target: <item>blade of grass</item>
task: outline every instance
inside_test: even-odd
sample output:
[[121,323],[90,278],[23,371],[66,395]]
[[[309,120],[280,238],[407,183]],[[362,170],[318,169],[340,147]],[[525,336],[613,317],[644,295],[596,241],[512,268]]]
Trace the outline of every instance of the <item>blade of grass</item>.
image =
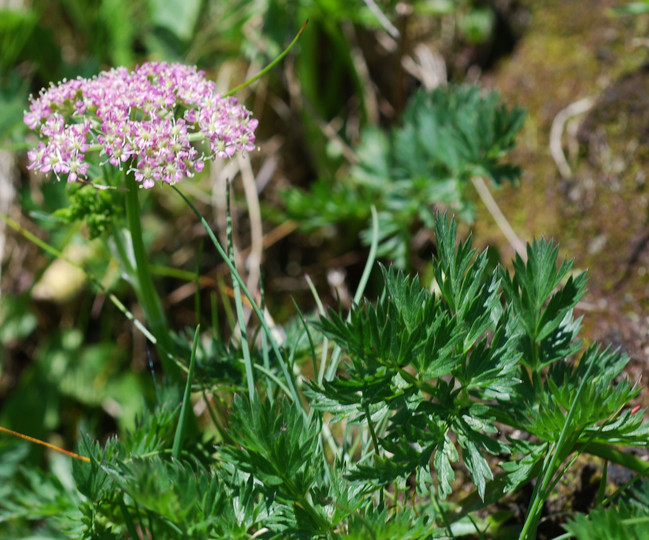
[[[338,458],[341,454],[341,450],[337,445],[335,440],[328,425],[323,418],[322,431],[322,437],[326,442],[334,456]],[[317,372],[317,378],[318,384],[321,384],[325,373],[328,350],[328,338],[324,337],[322,344],[322,351],[319,370]],[[325,316],[326,312],[314,284],[309,275],[304,276],[315,300],[320,315]],[[307,332],[311,346],[314,364],[314,378],[316,375],[316,368],[315,361],[316,353],[312,343],[311,337],[307,327],[306,322],[302,319],[305,329]],[[328,475],[332,474],[326,461],[326,456],[323,451],[323,458],[325,461],[325,469]],[[315,409],[311,409],[310,415],[314,413]]]
[[246,81],[227,92],[223,97],[230,97],[238,91],[248,86],[265,75],[267,73],[285,57],[291,49],[297,42],[308,24],[309,20],[307,19],[295,37],[285,50],[267,66],[254,76]]
[[[375,206],[371,205],[372,221],[372,233],[370,250],[368,256],[363,273],[360,280],[359,285],[354,296],[354,304],[358,304],[361,300],[375,262],[378,245],[379,232],[378,217]],[[331,362],[326,373],[326,379],[331,380],[336,372],[342,351],[340,347],[336,346],[332,354]],[[349,320],[350,314],[347,315]]]
[[[236,324],[236,320],[235,316],[234,311],[229,300],[230,295],[227,286],[226,286],[224,278],[220,277],[218,279],[218,290],[223,303],[223,307],[225,314],[226,319],[230,329],[234,331]],[[219,331],[215,331],[215,335],[219,335]]]
[[262,373],[277,385],[287,395],[291,395],[289,388],[274,374],[273,374],[271,370],[257,363],[258,364],[254,364],[254,368]]
[[[270,371],[269,350],[268,339],[265,332],[261,332],[262,355],[264,367],[268,371]],[[263,284],[263,280],[260,275],[259,283],[260,295],[260,309],[262,313],[265,313],[265,294]],[[274,399],[273,394],[272,378],[267,381],[266,396],[272,406],[272,404]]]
[[124,502],[123,497],[119,497],[119,506],[124,519],[125,524],[131,538],[140,538],[140,536],[137,531],[138,531]]
[[247,337],[246,324],[241,293],[240,285],[234,274],[239,275],[236,271],[232,231],[232,222],[230,202],[230,183],[226,181],[226,232],[228,245],[227,245],[231,271],[234,268],[232,279],[235,303],[235,307],[241,339],[240,341],[241,349],[244,359],[249,397],[252,403],[255,394],[254,376],[251,356]]
[[430,490],[430,494],[432,503],[435,510],[438,515],[441,516],[444,526],[448,532],[451,538],[455,538],[455,537],[452,531],[451,524],[449,520],[440,503],[436,490],[434,488]]
[[[314,343],[310,332],[305,318],[297,303],[293,299],[293,304],[295,308],[308,340],[312,358],[313,376],[315,377],[317,372],[316,357],[316,352]],[[296,338],[296,342],[298,341]]]
[[197,326],[201,324],[201,301],[200,284],[199,286],[200,278],[200,269],[202,258],[204,244],[204,240],[201,240],[196,258],[196,271],[194,280],[195,286],[194,302],[196,322]]
[[379,231],[378,220],[378,215],[375,206],[371,205],[372,225],[372,233],[370,249],[366,263],[357,289],[354,296],[354,303],[357,304],[361,301],[363,295],[375,263],[378,246]]
[[610,445],[595,442],[589,443],[587,453],[597,456],[633,471],[641,475],[649,475],[649,463],[638,457],[622,451]]
[[219,422],[213,407],[208,398],[206,387],[203,385],[201,385],[201,392],[205,405],[206,409],[215,428],[225,443],[234,444],[231,438],[225,429],[221,426]]
[[252,295],[239,275],[236,269],[223,249],[207,222],[189,199],[174,185],[172,187],[182,198],[191,209],[200,221],[218,252],[230,270],[234,279],[239,283],[241,290],[251,303],[251,306],[264,330],[267,335],[272,349],[279,363],[286,381],[284,388],[288,389],[287,395],[291,396],[294,401],[304,407],[297,393],[293,379],[289,372],[288,368],[282,354],[269,326],[266,322],[264,315],[256,303]]
[[218,298],[216,292],[210,292],[210,305],[211,321],[212,331],[214,335],[218,335],[219,331],[219,320],[217,302],[218,304]]
[[193,374],[194,372],[200,325],[197,325],[194,335],[189,367],[180,414],[179,420],[175,434],[172,449],[172,459],[178,459],[182,446],[182,442],[185,430],[187,420],[191,407],[191,400],[190,402]]
[[156,379],[156,375],[155,370],[153,357],[152,357],[150,348],[147,343],[146,349],[145,347],[146,352],[148,365],[151,376],[151,379],[154,387],[156,398],[156,403],[161,404],[162,402],[160,389]]
[[607,478],[608,468],[608,461],[604,461],[601,479],[596,498],[595,505],[601,505],[606,495]]
[[[320,386],[324,378],[326,367],[329,341],[327,337],[323,337],[322,351],[319,369],[317,373],[317,381]],[[326,316],[326,312],[314,284],[309,275],[305,275],[305,278],[315,300],[320,316],[322,317]]]

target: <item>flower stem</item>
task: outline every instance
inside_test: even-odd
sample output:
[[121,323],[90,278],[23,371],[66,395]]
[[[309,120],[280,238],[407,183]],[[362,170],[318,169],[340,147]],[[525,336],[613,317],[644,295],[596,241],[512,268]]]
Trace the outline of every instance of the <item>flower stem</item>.
[[131,277],[137,285],[135,289],[139,301],[142,306],[148,325],[157,342],[156,346],[166,375],[174,380],[181,380],[181,373],[179,368],[173,360],[173,345],[160,299],[154,287],[142,234],[139,198],[138,196],[139,186],[131,171],[126,176],[126,184],[125,203],[127,223],[131,238],[133,253],[135,272]]

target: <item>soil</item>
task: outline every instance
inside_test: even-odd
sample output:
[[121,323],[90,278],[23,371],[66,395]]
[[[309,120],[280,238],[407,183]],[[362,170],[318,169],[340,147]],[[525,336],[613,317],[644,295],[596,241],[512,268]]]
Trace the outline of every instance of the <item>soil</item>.
[[[513,53],[482,77],[483,84],[499,91],[508,102],[528,108],[528,118],[513,159],[525,170],[519,186],[508,186],[493,194],[523,241],[544,235],[557,241],[564,256],[575,260],[574,271],[589,271],[588,293],[578,306],[586,339],[621,348],[632,358],[627,371],[633,380],[647,381],[649,366],[649,187],[647,180],[649,121],[649,72],[646,38],[649,17],[612,17],[610,9],[618,3],[607,0],[592,0],[587,7],[581,2],[548,0],[528,3],[529,22]],[[584,98],[591,98],[593,105],[587,112],[568,120],[563,131],[562,146],[572,173],[562,177],[552,157],[549,145],[552,124],[559,111]],[[474,228],[478,239],[497,247],[506,261],[515,255],[484,209],[480,208]],[[649,391],[643,390],[637,405],[649,406]]]

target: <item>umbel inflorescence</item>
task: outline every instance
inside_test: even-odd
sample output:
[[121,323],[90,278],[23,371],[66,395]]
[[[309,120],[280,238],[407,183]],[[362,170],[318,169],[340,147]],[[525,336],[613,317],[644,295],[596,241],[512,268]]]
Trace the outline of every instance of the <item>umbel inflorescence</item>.
[[[59,179],[66,174],[69,182],[86,178],[90,165],[86,160],[86,154],[94,151],[100,154],[100,165],[110,164],[133,174],[142,187],[149,188],[159,181],[171,184],[202,170],[207,159],[231,157],[237,150],[253,151],[258,121],[234,97],[224,97],[217,92],[215,83],[206,79],[203,72],[192,66],[153,62],[138,66],[132,72],[122,67],[103,72],[91,79],[79,78],[62,82],[41,92],[38,98],[30,100],[30,109],[23,117],[28,127],[37,131],[43,140],[28,154],[29,168],[46,173],[53,172]],[[199,149],[192,144],[204,142]]]

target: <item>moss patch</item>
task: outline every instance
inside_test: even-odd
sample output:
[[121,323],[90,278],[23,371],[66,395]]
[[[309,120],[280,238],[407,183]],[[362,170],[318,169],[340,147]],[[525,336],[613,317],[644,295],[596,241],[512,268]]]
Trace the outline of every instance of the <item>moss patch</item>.
[[[649,188],[646,178],[649,161],[649,69],[645,68],[646,49],[638,46],[634,40],[645,35],[649,24],[648,17],[613,18],[608,11],[616,2],[596,0],[586,3],[548,0],[543,2],[528,2],[531,20],[512,57],[500,63],[483,81],[487,87],[498,89],[508,101],[529,108],[529,118],[520,138],[515,159],[526,171],[519,187],[507,187],[493,193],[502,209],[524,241],[544,235],[558,241],[565,256],[576,259],[575,268],[589,270],[589,294],[580,305],[586,331],[591,338],[615,345],[623,344],[634,360],[630,370],[637,375],[644,371],[649,345],[646,328],[649,317]],[[596,100],[590,112],[567,122],[562,141],[573,175],[562,179],[549,151],[550,128],[557,113],[575,101],[591,96]],[[505,260],[513,256],[513,251],[478,202],[479,213],[475,227],[477,240],[495,244]]]

